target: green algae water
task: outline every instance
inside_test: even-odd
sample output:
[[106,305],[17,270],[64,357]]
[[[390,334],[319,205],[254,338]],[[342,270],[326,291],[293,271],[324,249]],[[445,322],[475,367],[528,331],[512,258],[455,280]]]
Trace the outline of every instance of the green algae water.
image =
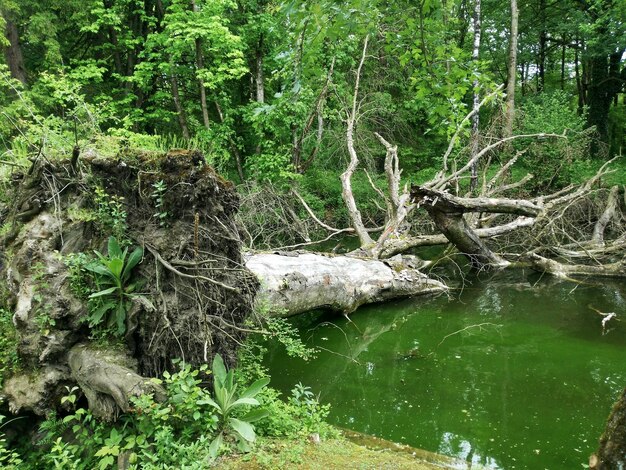
[[[364,307],[351,315],[352,323],[338,315],[325,315],[296,320],[305,341],[321,349],[316,359],[308,362],[287,357],[281,345],[270,345],[267,361],[273,386],[287,393],[298,381],[311,387],[323,402],[333,405],[329,420],[336,425],[457,458],[472,466],[499,469],[581,469],[595,449],[611,407],[626,384],[626,284],[618,281],[593,280],[581,285],[519,272],[488,278],[466,279],[465,286],[448,296],[419,298]],[[591,308],[604,312],[616,312],[622,321],[611,320],[602,326],[603,317]]]

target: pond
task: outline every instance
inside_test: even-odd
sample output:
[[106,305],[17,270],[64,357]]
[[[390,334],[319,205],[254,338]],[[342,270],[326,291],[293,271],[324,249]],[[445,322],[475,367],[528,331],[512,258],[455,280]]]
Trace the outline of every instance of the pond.
[[447,296],[412,299],[363,307],[350,316],[352,323],[341,316],[326,314],[297,319],[299,329],[308,344],[322,348],[313,361],[288,358],[280,345],[272,344],[266,359],[272,378],[272,385],[288,394],[298,381],[312,388],[322,402],[332,404],[330,422],[340,426],[495,469],[580,469],[597,447],[609,410],[626,384],[626,322],[612,320],[602,327],[603,316],[593,311],[616,312],[626,321],[626,284],[618,281],[590,280],[579,284],[519,271],[490,277],[466,277],[464,285]]

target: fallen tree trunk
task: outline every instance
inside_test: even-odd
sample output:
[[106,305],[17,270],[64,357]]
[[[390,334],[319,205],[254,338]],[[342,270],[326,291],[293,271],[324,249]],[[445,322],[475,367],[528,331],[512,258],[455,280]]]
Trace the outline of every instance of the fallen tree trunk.
[[438,229],[461,253],[467,256],[472,266],[479,269],[487,267],[504,267],[511,264],[488,248],[465,218],[464,214],[468,212],[484,212],[509,213],[526,216],[530,215],[535,216],[541,208],[535,205],[522,200],[497,199],[491,198],[476,198],[472,199],[455,197],[442,191],[435,190],[418,186],[414,186],[411,191],[412,200],[426,210]]
[[594,265],[566,264],[549,259],[536,254],[531,254],[529,258],[534,269],[541,272],[545,272],[560,277],[565,278],[574,275],[610,277],[626,277],[626,258],[614,263]]
[[607,421],[606,428],[600,439],[599,449],[596,454],[592,455],[590,459],[589,468],[595,470],[610,470],[626,468],[626,388],[614,406]]
[[418,271],[414,257],[399,257],[384,261],[344,256],[336,256],[311,253],[292,253],[285,255],[267,253],[248,255],[245,266],[256,275],[262,283],[256,302],[264,302],[284,315],[292,315],[318,308],[327,308],[344,313],[350,313],[363,304],[382,301],[400,297],[446,292],[447,288],[443,283],[432,279]]

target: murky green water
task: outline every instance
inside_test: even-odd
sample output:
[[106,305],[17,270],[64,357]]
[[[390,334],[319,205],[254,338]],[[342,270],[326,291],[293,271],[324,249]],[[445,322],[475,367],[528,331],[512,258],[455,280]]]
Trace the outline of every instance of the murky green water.
[[626,384],[626,322],[610,321],[603,335],[602,317],[589,308],[589,304],[602,312],[616,312],[626,321],[626,285],[622,282],[593,281],[593,285],[580,285],[519,273],[487,279],[475,279],[450,297],[407,300],[361,308],[351,316],[354,325],[342,317],[328,315],[302,322],[301,331],[310,343],[325,349],[311,362],[286,358],[282,346],[271,346],[267,361],[275,387],[288,392],[297,381],[310,386],[323,402],[332,403],[331,422],[341,426],[454,457],[490,468],[519,469],[575,469],[587,462],[597,443],[612,404]]

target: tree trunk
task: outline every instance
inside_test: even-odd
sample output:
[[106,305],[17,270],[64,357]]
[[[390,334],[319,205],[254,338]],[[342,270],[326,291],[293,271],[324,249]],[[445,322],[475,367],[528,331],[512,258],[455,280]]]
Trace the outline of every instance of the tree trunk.
[[516,75],[517,53],[518,21],[519,12],[517,5],[517,0],[511,0],[511,25],[509,49],[508,74],[506,92],[506,105],[505,116],[504,137],[512,135],[515,112],[515,91]]
[[575,73],[578,101],[578,114],[581,115],[583,114],[585,103],[586,105],[585,94],[585,90],[583,85],[583,81],[581,77],[580,68],[580,63],[579,50],[582,46],[577,37],[576,41],[575,56],[574,63]]
[[16,24],[3,11],[2,15],[5,21],[5,35],[9,44],[3,48],[4,50],[5,59],[12,77],[20,81],[22,84],[26,85],[27,83],[26,71],[19,39],[19,32]]
[[285,255],[273,254],[255,254],[248,257],[245,266],[258,277],[262,286],[256,302],[265,303],[276,310],[277,314],[292,315],[320,308],[326,308],[344,313],[352,312],[361,305],[400,297],[445,292],[448,288],[440,282],[429,278],[417,270],[412,257],[384,261],[343,256],[335,256],[302,252]]
[[180,98],[179,91],[178,82],[173,61],[170,56],[170,82],[173,100],[177,114],[180,127],[184,138],[188,140],[190,139],[190,134],[187,122],[185,110],[184,109]]
[[538,77],[537,90],[539,93],[543,91],[545,87],[545,67],[547,43],[547,34],[545,22],[546,22],[546,0],[540,0],[539,5],[539,19],[541,27],[539,35],[539,47],[537,63],[538,67]]
[[582,265],[564,264],[541,256],[536,254],[530,254],[530,260],[534,269],[541,272],[545,272],[561,278],[567,278],[573,275],[608,277],[626,277],[626,258],[615,263],[598,265]]
[[[472,117],[472,150],[470,158],[475,156],[479,150],[478,134],[479,130],[480,95],[478,90],[479,84],[478,78],[473,81],[473,109],[474,113]],[[481,35],[481,0],[475,0],[475,6],[473,18],[474,37],[472,57],[474,64],[477,64],[479,58]],[[471,165],[471,171],[470,190],[473,191],[476,189],[478,180],[478,160]]]
[[622,53],[624,49],[607,56],[593,56],[590,62],[591,72],[591,83],[589,84],[588,99],[589,110],[588,119],[589,125],[595,126],[602,142],[608,142],[608,118],[611,104],[623,85],[620,76],[620,66]]
[[[200,94],[200,101],[204,126],[208,131],[210,128],[210,123],[207,104],[206,91],[203,80],[198,77],[198,82]],[[200,38],[195,38],[196,67],[197,73],[204,68],[204,58],[202,48],[202,42]],[[195,1],[195,0],[191,1],[192,10],[194,14],[198,14],[199,10]]]
[[265,103],[265,90],[264,67],[264,56],[263,52],[264,44],[263,35],[261,34],[258,42],[256,54],[256,75],[255,79],[256,89],[256,101],[261,104]]
[[563,36],[562,41],[563,41],[561,53],[561,69],[560,86],[561,90],[564,90],[565,86],[565,73],[566,55],[567,43],[565,38]]
[[612,219],[620,217],[618,213],[619,205],[619,201],[620,187],[616,185],[611,188],[605,210],[595,225],[592,238],[592,242],[603,246],[606,227]]
[[373,245],[373,241],[364,226],[360,212],[357,207],[354,197],[351,184],[351,178],[358,165],[358,156],[355,149],[354,142],[354,132],[356,119],[358,94],[361,72],[365,59],[369,37],[368,35],[365,39],[361,59],[357,71],[355,86],[352,103],[352,108],[348,115],[347,124],[347,130],[346,134],[348,151],[350,156],[350,162],[345,172],[341,174],[342,190],[342,197],[347,208],[353,227],[359,238],[362,247]]

